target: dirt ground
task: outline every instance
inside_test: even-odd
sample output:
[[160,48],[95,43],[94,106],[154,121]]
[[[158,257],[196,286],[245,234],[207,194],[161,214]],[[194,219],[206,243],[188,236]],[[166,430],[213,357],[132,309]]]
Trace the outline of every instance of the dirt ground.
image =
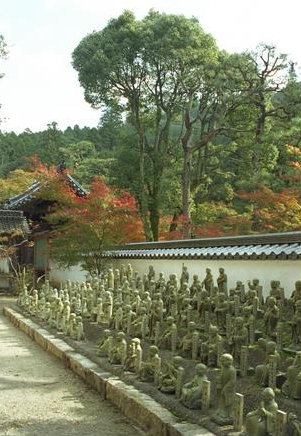
[[16,329],[2,314],[2,302],[0,298],[0,391],[0,434],[10,436],[20,435],[37,436],[97,435],[108,436],[137,436],[145,433],[133,427],[117,408],[106,401],[102,401],[98,394],[82,382],[79,378],[66,368],[54,357],[44,351],[24,334]]

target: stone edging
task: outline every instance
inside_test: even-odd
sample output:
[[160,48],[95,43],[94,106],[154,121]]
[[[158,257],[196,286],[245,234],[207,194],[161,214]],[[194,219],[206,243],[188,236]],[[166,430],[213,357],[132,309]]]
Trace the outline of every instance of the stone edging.
[[57,338],[46,330],[38,326],[37,324],[10,308],[4,306],[3,311],[4,315],[19,329],[25,333],[45,350],[62,360],[65,365],[78,375],[89,385],[93,388],[98,391],[102,398],[108,400],[120,409],[124,415],[128,417],[131,421],[152,436],[215,436],[213,433],[202,427],[178,419],[170,411],[163,407],[156,401],[132,386],[125,383],[115,376],[108,372],[101,369],[101,367],[84,356],[75,351],[72,347],[62,340]]

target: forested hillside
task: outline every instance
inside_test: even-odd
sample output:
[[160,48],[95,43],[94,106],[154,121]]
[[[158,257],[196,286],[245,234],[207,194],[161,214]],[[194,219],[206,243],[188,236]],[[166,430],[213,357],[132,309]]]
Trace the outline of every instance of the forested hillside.
[[[74,50],[73,63],[85,92],[85,98],[93,107],[102,109],[99,125],[94,128],[69,127],[63,132],[54,121],[43,132],[0,133],[0,173],[2,190],[0,195],[2,202],[12,191],[7,189],[7,180],[14,180],[14,169],[27,169],[27,158],[36,155],[47,165],[65,165],[87,189],[98,175],[103,175],[109,185],[127,189],[137,200],[147,239],[208,236],[212,235],[294,230],[301,229],[301,85],[296,73],[296,64],[274,47],[263,44],[255,50],[239,54],[231,54],[219,50],[212,36],[204,33],[198,22],[181,16],[161,14],[151,11],[145,19],[139,21],[129,12],[110,22],[104,29],[86,36]],[[25,174],[17,174],[16,190],[23,186],[20,180]]]

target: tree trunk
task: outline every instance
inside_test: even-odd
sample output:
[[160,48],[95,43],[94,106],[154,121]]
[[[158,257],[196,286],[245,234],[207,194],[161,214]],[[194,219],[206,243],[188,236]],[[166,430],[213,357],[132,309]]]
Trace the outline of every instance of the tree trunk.
[[189,143],[193,133],[193,123],[191,122],[189,110],[188,108],[185,113],[185,121],[184,119],[185,127],[185,132],[181,140],[183,151],[183,161],[182,184],[182,199],[183,221],[183,238],[190,238],[190,224],[191,220],[189,202],[190,204],[190,193],[191,187],[190,183],[191,173],[191,163],[192,151],[189,145]]
[[190,210],[190,196],[191,184],[190,180],[191,176],[191,149],[187,146],[183,147],[184,151],[183,167],[182,182],[182,197],[183,219],[183,238],[190,238],[190,225],[191,221]]
[[140,183],[140,209],[141,217],[143,225],[145,237],[148,242],[153,240],[149,221],[148,206],[148,200],[146,191],[145,180],[145,169],[144,167],[145,163],[144,142],[143,138],[140,138],[140,152],[139,161]]

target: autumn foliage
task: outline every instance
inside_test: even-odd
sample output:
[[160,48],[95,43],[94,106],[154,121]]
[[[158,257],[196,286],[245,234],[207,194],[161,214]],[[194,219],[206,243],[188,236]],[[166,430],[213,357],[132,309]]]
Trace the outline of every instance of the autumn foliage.
[[64,193],[63,200],[58,199],[52,212],[48,215],[47,219],[53,226],[51,246],[51,256],[64,266],[70,266],[80,262],[90,271],[99,272],[102,261],[103,251],[128,242],[143,240],[142,224],[137,209],[135,200],[129,193],[107,185],[103,177],[98,177],[92,184],[91,190],[86,197],[77,197],[69,187]]

